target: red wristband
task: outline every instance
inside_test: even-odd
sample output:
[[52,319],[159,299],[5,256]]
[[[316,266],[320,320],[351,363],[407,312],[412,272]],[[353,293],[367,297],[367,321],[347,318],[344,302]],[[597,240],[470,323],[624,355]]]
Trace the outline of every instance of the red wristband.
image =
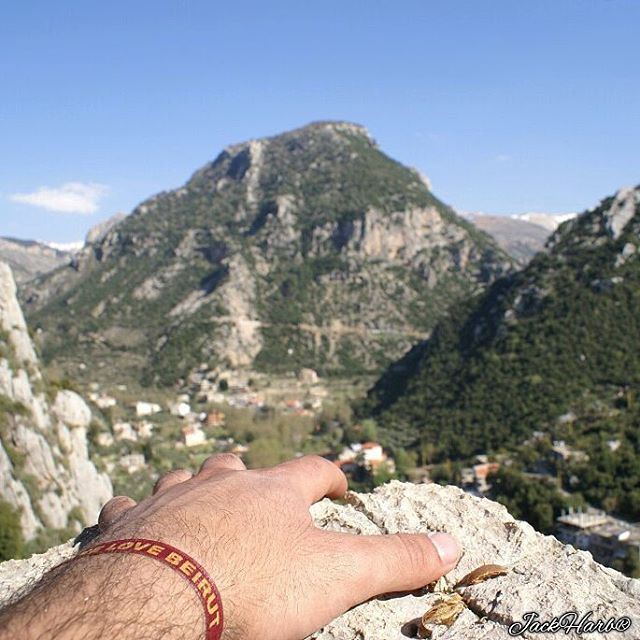
[[123,539],[99,544],[78,553],[76,557],[88,556],[106,553],[132,553],[156,559],[165,565],[175,570],[193,587],[204,607],[206,627],[206,640],[220,640],[223,627],[223,610],[220,595],[216,586],[202,566],[187,554],[166,543],[144,539]]

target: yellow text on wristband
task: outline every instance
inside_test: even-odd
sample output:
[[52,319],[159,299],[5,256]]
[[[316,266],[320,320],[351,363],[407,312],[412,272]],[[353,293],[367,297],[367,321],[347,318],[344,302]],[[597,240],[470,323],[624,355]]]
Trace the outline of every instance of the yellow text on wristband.
[[190,556],[169,544],[157,541],[144,539],[123,539],[99,544],[84,550],[77,554],[76,558],[108,553],[131,553],[152,558],[171,568],[181,575],[192,587],[196,592],[204,607],[206,626],[206,640],[220,640],[223,627],[223,612],[221,598],[216,586],[202,566]]

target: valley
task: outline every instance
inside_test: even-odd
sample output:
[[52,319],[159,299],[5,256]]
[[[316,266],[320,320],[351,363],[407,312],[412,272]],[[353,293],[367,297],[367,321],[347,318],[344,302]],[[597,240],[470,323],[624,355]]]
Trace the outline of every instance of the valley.
[[[1,493],[6,504],[20,514],[27,549],[90,522],[91,517],[70,506],[54,527],[43,494],[48,486],[17,470],[34,452],[18,434],[25,428],[40,430],[64,466],[64,448],[27,407],[34,397],[43,416],[54,413],[57,392],[87,402],[85,460],[115,493],[143,498],[162,472],[182,467],[194,470],[213,452],[233,452],[255,469],[309,453],[324,455],[345,471],[354,489],[370,489],[392,479],[456,484],[473,493],[493,497],[543,532],[562,531],[563,517],[597,508],[622,525],[640,520],[640,415],[636,398],[640,390],[640,282],[639,278],[640,188],[624,189],[578,216],[552,217],[541,214],[503,217],[474,214],[465,219],[433,195],[426,179],[384,154],[364,127],[342,122],[321,122],[273,137],[229,146],[180,188],[145,200],[129,216],[116,216],[90,232],[82,249],[20,280],[19,295],[43,373],[23,369],[36,387],[26,404],[14,389],[23,364],[10,354],[17,347],[9,323],[1,337],[7,372],[1,410],[8,416],[4,443],[15,488]],[[639,571],[637,547],[616,547],[606,561],[632,575]],[[27,526],[24,514],[27,501],[34,516]]]

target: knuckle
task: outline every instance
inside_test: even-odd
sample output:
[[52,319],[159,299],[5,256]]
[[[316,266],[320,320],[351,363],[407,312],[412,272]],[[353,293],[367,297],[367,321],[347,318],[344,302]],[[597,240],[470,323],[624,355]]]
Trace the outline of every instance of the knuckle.
[[399,534],[395,535],[398,547],[398,552],[402,562],[410,571],[415,572],[421,571],[427,563],[427,555],[425,551],[424,545],[422,545],[417,537]]
[[319,455],[315,454],[310,454],[303,458],[306,462],[314,467],[318,472],[325,471],[330,471],[337,470],[337,467],[331,462],[325,458]]
[[219,458],[217,459],[223,462],[233,464],[237,466],[245,466],[241,459],[237,454],[226,452],[228,453],[222,453],[218,454]]
[[159,477],[154,486],[154,489],[157,490],[161,488],[167,484],[177,481],[185,480],[191,477],[191,473],[184,469],[176,469],[168,472]]
[[203,469],[211,466],[217,466],[239,467],[244,468],[244,464],[239,456],[232,453],[227,452],[223,453],[218,453],[207,458],[203,465]]

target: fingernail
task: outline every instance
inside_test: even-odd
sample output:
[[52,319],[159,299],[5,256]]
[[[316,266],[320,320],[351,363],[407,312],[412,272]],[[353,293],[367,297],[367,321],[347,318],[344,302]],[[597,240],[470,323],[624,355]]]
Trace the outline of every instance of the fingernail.
[[444,565],[447,566],[455,565],[459,558],[461,553],[461,548],[456,538],[446,533],[440,532],[436,532],[428,536],[436,549],[441,560]]

